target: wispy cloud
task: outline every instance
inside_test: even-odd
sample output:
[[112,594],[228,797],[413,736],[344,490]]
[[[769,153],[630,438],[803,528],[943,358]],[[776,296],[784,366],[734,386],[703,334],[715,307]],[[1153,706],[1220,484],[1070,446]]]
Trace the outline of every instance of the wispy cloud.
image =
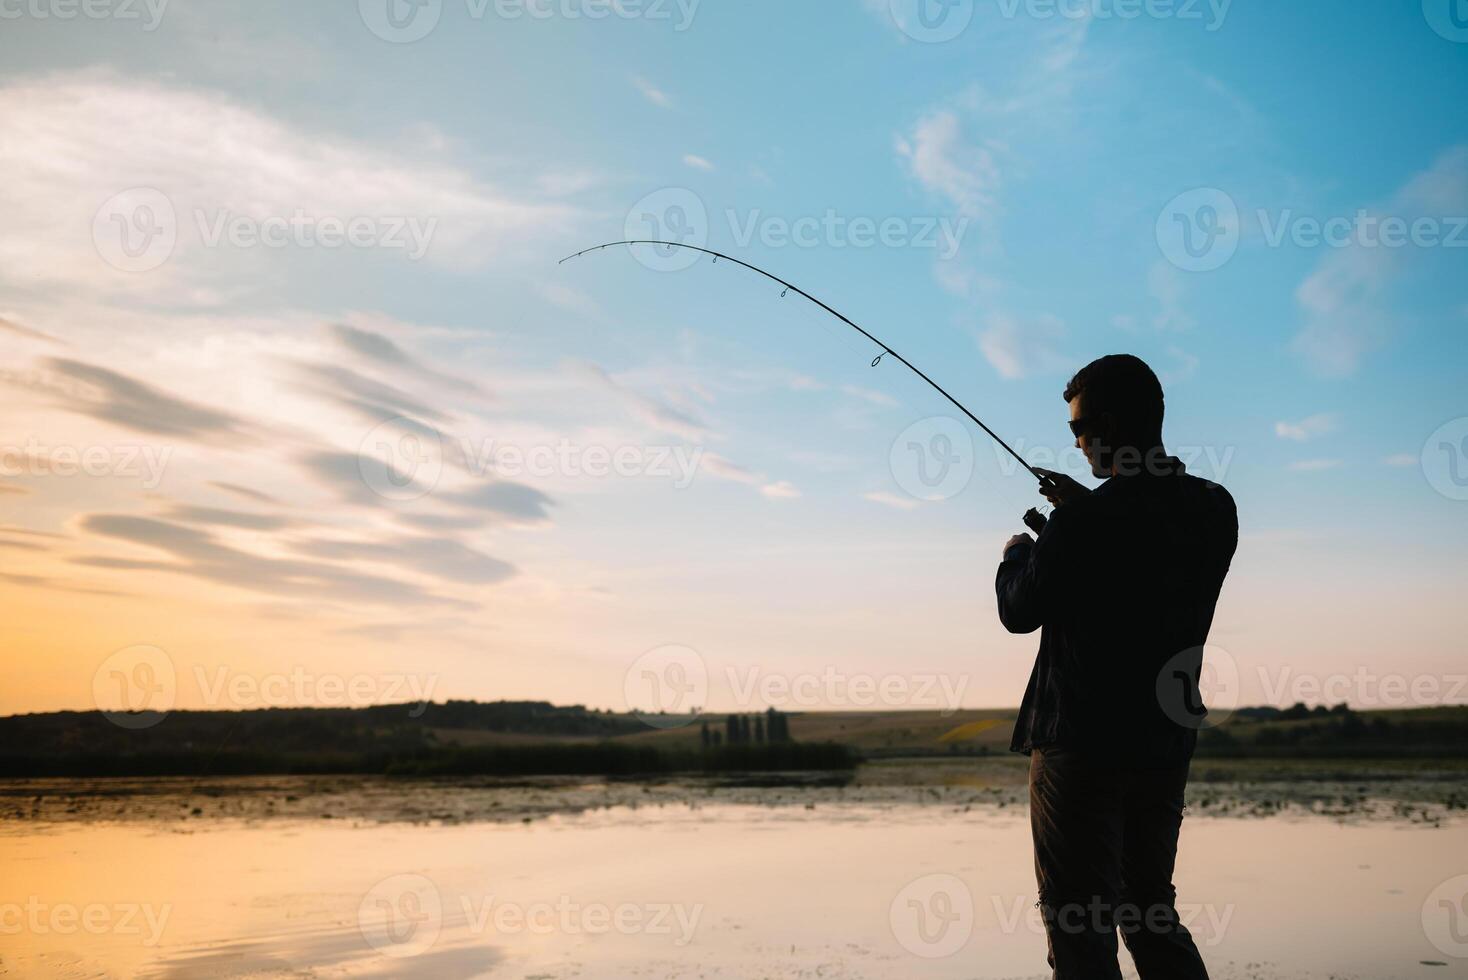
[[[1344,247],[1331,249],[1296,291],[1296,299],[1307,320],[1291,345],[1315,371],[1328,376],[1353,375],[1366,355],[1387,343],[1400,330],[1400,319],[1385,306],[1386,295],[1412,263],[1422,261],[1424,253],[1432,250],[1416,245],[1394,248],[1352,242]],[[1468,145],[1458,145],[1440,155],[1427,170],[1415,175],[1382,206],[1368,215],[1378,223],[1387,216],[1411,224],[1419,218],[1442,220],[1468,213]]]
[[65,342],[58,338],[22,325],[6,318],[0,317],[0,330],[23,338],[60,346],[66,346]]
[[653,429],[683,438],[691,442],[699,443],[708,439],[708,426],[688,410],[675,407],[662,400],[635,390],[620,382],[601,366],[587,362],[578,362],[572,366],[582,376],[614,394],[625,403],[636,418]]
[[667,93],[644,78],[639,76],[633,76],[631,80],[638,92],[650,103],[661,108],[669,108],[673,105],[671,98]]
[[920,506],[920,502],[909,497],[900,496],[886,491],[875,491],[862,494],[865,500],[898,510],[909,511],[916,509]]
[[248,427],[241,419],[229,413],[180,398],[135,378],[114,370],[67,358],[46,358],[41,372],[0,372],[0,380],[45,395],[58,407],[132,430],[149,434],[194,439],[215,438],[226,434],[243,435]]
[[1343,465],[1344,460],[1332,458],[1317,458],[1297,461],[1289,463],[1289,470],[1297,472],[1319,472],[1334,469]]
[[78,564],[96,568],[173,573],[266,594],[289,597],[312,596],[383,605],[420,604],[464,606],[464,602],[430,592],[411,582],[325,562],[296,560],[264,556],[227,545],[206,531],[159,519],[119,514],[89,514],[80,521],[82,531],[162,553],[170,560],[130,558],[91,555],[75,559]]
[[1059,353],[1058,346],[1066,334],[1064,322],[1052,314],[1041,314],[1025,317],[996,312],[990,316],[978,339],[980,349],[993,368],[1005,379],[1020,379],[1035,373],[1044,373],[1063,369],[1069,362]]
[[[579,212],[560,202],[535,202],[521,190],[490,186],[421,142],[406,153],[370,146],[311,127],[297,127],[217,92],[91,71],[14,81],[0,89],[0,129],[10,137],[0,144],[0,209],[7,217],[7,234],[0,242],[0,278],[23,286],[64,285],[90,295],[157,295],[174,304],[221,304],[244,288],[242,271],[273,260],[282,278],[294,271],[281,249],[211,246],[205,231],[223,219],[288,220],[302,214],[341,220],[413,221],[432,230],[425,261],[458,270],[474,270],[505,256],[506,246],[566,225]],[[172,227],[178,236],[168,260],[144,276],[113,270],[99,255],[92,226],[101,206],[118,193],[140,188],[159,192],[167,202],[149,211],[154,227]]]
[[899,157],[905,161],[913,178],[927,191],[945,198],[962,215],[977,219],[992,219],[1001,177],[993,146],[965,139],[960,118],[954,110],[940,109],[920,119],[908,134],[897,138],[896,149]]
[[715,165],[705,157],[690,153],[684,155],[682,159],[683,163],[691,168],[709,172],[715,170]]
[[436,388],[465,393],[476,393],[480,390],[473,382],[427,366],[418,358],[408,353],[400,344],[381,333],[348,324],[336,323],[328,327],[329,334],[346,350],[376,364],[422,378],[433,383]]
[[760,492],[765,496],[772,499],[795,499],[801,497],[801,492],[791,483],[782,480],[767,484],[762,487]]
[[280,502],[270,495],[254,489],[225,481],[208,481],[208,485],[230,494],[256,503],[274,505]]
[[1299,442],[1303,442],[1334,431],[1338,425],[1338,417],[1330,413],[1317,413],[1297,422],[1281,421],[1275,423],[1275,433],[1280,438]]

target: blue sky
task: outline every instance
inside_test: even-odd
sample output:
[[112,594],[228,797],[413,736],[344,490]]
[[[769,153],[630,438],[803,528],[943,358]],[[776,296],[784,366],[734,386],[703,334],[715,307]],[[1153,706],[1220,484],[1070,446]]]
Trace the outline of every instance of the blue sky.
[[[1468,49],[1435,2],[1166,4],[959,2],[946,15],[967,23],[951,40],[927,43],[912,4],[713,2],[607,7],[571,0],[536,5],[453,2],[394,8],[423,38],[381,37],[386,2],[100,5],[101,17],[62,18],[60,4],[27,0],[2,21],[0,341],[7,403],[6,604],[22,611],[6,653],[22,680],[3,710],[84,706],[98,663],[137,644],[166,651],[182,704],[199,705],[198,665],[250,673],[428,672],[441,696],[536,697],[624,708],[626,677],[643,652],[674,643],[697,651],[718,708],[730,664],[786,676],[826,672],[962,677],[965,705],[1017,703],[1034,642],[1001,634],[989,593],[994,561],[1034,491],[978,434],[953,444],[944,402],[820,311],[742,271],[705,262],[672,272],[619,249],[556,265],[562,254],[617,238],[646,211],[665,232],[748,258],[821,297],[891,343],[1042,464],[1070,445],[1059,393],[1072,370],[1104,352],[1135,351],[1155,366],[1168,388],[1168,440],[1237,496],[1245,535],[1214,638],[1240,668],[1243,701],[1270,700],[1281,676],[1370,670],[1445,678],[1462,662],[1465,506],[1441,443],[1464,439],[1468,239]],[[388,500],[348,465],[384,420],[396,437],[432,429],[443,446],[626,447],[644,465],[676,449],[697,456],[696,478],[511,473],[447,457],[421,498]],[[236,220],[245,232],[294,214],[364,222],[373,242],[357,248],[209,238]],[[158,261],[121,254],[106,236],[138,216],[139,202],[169,209],[174,243]],[[967,478],[925,490],[907,445],[955,447]],[[60,447],[102,449],[103,471],[70,479],[45,462]],[[1418,229],[1400,248],[1363,243],[1361,215]],[[1198,234],[1222,210],[1221,235],[1200,259],[1178,249],[1182,227]],[[121,457],[143,447],[168,462],[152,480]],[[426,233],[420,255],[393,242],[408,222]],[[1349,232],[1336,246],[1311,241],[1311,221]],[[862,244],[861,223],[889,228],[887,243]],[[804,222],[809,241],[787,242],[781,230]]]

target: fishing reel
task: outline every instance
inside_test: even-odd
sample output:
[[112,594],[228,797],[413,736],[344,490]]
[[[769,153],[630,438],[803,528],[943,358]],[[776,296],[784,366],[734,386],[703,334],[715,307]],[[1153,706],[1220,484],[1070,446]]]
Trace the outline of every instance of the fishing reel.
[[1048,518],[1036,508],[1031,508],[1023,516],[1023,523],[1038,537],[1043,531],[1048,523]]
[[[1048,514],[1041,511],[1037,508],[1030,508],[1024,515],[1022,519],[1024,524],[1038,537],[1048,524]],[[1042,493],[1046,487],[1053,487],[1056,483],[1048,472],[1042,470],[1035,473],[1040,478]]]

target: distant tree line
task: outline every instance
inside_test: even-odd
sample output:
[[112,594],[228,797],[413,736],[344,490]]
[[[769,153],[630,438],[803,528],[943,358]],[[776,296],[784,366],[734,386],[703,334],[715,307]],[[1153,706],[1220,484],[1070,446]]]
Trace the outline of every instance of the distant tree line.
[[723,745],[744,745],[779,744],[791,742],[788,716],[772,707],[762,714],[730,714],[726,716],[722,732],[705,720],[701,724],[700,735],[702,744],[706,749]]

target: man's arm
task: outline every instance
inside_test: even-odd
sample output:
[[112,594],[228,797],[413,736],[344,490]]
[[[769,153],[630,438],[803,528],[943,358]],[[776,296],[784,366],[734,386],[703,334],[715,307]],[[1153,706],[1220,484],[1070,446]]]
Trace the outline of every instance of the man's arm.
[[1068,522],[1058,508],[1036,542],[1027,535],[1012,538],[1006,549],[996,577],[996,588],[1000,621],[1009,632],[1019,634],[1031,633],[1042,626],[1046,618],[1057,607],[1066,570],[1067,557],[1065,543],[1068,537]]

